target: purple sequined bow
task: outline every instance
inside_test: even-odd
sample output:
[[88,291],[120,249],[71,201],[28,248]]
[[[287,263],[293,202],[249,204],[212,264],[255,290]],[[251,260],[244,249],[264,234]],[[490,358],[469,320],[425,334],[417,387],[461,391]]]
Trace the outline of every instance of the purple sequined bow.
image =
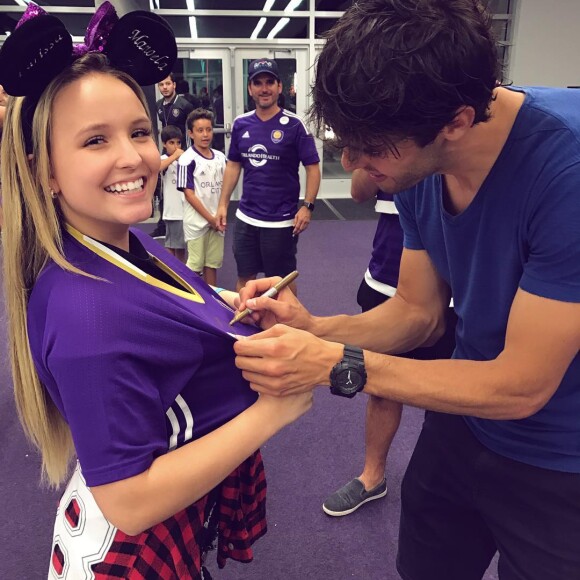
[[[76,59],[89,52],[103,52],[105,46],[109,35],[113,27],[119,21],[114,6],[106,0],[98,9],[89,22],[85,36],[85,42],[82,44],[77,44],[73,46],[73,55]],[[48,14],[41,7],[33,3],[29,3],[28,7],[19,21],[16,27],[17,28],[27,21]]]

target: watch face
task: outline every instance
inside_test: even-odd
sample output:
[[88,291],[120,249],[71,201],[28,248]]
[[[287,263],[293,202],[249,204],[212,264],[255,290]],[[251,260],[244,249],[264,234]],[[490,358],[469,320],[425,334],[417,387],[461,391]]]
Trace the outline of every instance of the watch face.
[[362,378],[360,374],[356,369],[348,368],[339,372],[336,377],[334,383],[337,388],[346,393],[354,393],[358,391],[362,383]]

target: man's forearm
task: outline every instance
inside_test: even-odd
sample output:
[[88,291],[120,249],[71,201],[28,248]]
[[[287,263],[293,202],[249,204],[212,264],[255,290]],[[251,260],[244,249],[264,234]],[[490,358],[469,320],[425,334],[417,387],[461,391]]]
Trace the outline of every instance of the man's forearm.
[[310,203],[314,203],[317,197],[319,191],[321,179],[320,167],[319,164],[313,164],[305,167],[306,173],[306,178],[305,201]]
[[549,397],[545,390],[539,385],[536,389],[523,369],[518,370],[517,365],[505,364],[500,358],[491,361],[443,360],[424,361],[383,355],[365,351],[365,365],[367,372],[367,382],[364,389],[366,393],[410,405],[446,413],[466,415],[498,420],[519,419],[530,416],[545,404]]
[[233,192],[239,179],[241,171],[241,165],[238,164],[234,165],[230,164],[233,162],[229,162],[224,173],[224,177],[220,196],[219,205],[227,208],[228,206]]
[[393,354],[403,353],[413,349],[433,342],[443,334],[445,325],[443,313],[429,312],[416,308],[410,307],[396,296],[368,312],[354,316],[342,315],[327,317],[312,317],[310,326],[306,330],[317,336],[326,340],[354,345],[377,352]]

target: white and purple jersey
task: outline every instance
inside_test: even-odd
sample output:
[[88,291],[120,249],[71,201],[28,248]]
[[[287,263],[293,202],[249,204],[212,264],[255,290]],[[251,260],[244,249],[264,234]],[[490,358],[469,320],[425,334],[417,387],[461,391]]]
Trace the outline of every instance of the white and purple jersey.
[[403,246],[403,231],[399,221],[398,212],[392,195],[379,191],[377,195],[375,210],[380,214],[373,242],[373,248],[370,263],[365,275],[365,281],[370,287],[386,296],[394,296],[398,282],[400,262]]
[[254,111],[238,116],[234,121],[228,159],[241,164],[244,171],[243,192],[238,211],[240,219],[248,218],[266,222],[292,222],[297,210],[300,190],[299,175],[299,164],[308,165],[320,163],[313,137],[300,117],[286,110],[281,110],[274,117],[263,122]]
[[[211,149],[211,158],[204,157],[193,145],[178,159],[178,169],[177,186],[179,190],[189,189],[194,191],[195,195],[201,202],[211,215],[215,216],[218,207],[226,162],[225,155],[220,151]],[[186,241],[194,240],[204,235],[210,228],[209,224],[205,218],[195,210],[188,200],[184,197],[183,208],[183,220],[184,236]]]

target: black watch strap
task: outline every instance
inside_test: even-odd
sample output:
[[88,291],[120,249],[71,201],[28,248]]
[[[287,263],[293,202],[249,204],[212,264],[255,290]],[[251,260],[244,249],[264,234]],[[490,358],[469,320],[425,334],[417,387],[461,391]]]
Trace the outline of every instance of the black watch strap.
[[358,362],[364,365],[364,355],[363,350],[359,347],[348,345],[344,345],[344,357],[348,357],[354,359]]
[[343,358],[332,369],[330,375],[330,390],[332,394],[339,395],[345,397],[351,398],[363,389],[367,378],[364,361],[364,352],[358,347],[347,345],[344,346]]
[[305,201],[303,203],[304,208],[305,207],[312,212],[313,212],[315,208],[315,204],[311,202]]

